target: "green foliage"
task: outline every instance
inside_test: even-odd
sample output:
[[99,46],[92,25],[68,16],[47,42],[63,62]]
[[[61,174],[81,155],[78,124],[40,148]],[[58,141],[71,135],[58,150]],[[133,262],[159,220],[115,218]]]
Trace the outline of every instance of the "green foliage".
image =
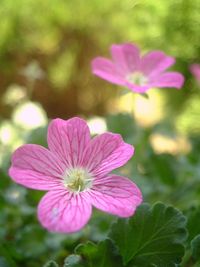
[[6,258],[0,257],[0,266],[3,267],[9,267],[9,265],[7,261],[4,259]]
[[199,260],[199,264],[200,262],[200,235],[197,235],[191,242],[192,256],[195,260]]
[[152,153],[151,158],[152,163],[150,168],[151,168],[152,173],[155,173],[157,178],[164,184],[171,185],[171,186],[175,185],[177,181],[176,182],[175,176],[176,178],[176,168],[175,164],[172,164],[173,160],[173,156],[168,154],[158,155],[154,155],[156,154]]
[[103,241],[96,245],[90,242],[80,245],[76,248],[76,252],[83,256],[85,260],[85,262],[83,266],[90,267],[96,267],[98,262],[98,267],[107,267],[105,266],[112,267],[120,267],[122,266],[122,262],[120,257],[116,252],[114,247],[110,240],[106,239],[108,240]]
[[[128,219],[118,219],[118,221],[111,225],[109,238],[96,244],[91,242],[87,242],[83,244],[78,245],[75,250],[75,254],[68,256],[65,260],[65,265],[68,261],[68,265],[63,266],[90,267],[94,267],[98,264],[99,267],[147,267],[151,266],[164,267],[162,266],[176,267],[181,261],[184,254],[184,248],[183,243],[185,242],[187,235],[186,228],[186,219],[181,212],[171,206],[167,206],[161,203],[157,203],[151,207],[147,204],[142,204],[137,210],[135,215]],[[198,253],[196,243],[198,242],[194,242],[197,255]]]
[[[27,1],[23,0],[18,0],[14,2],[11,0],[4,0],[1,4],[0,12],[2,20],[1,28],[2,35],[0,44],[2,48],[7,49],[14,47],[8,41],[15,40],[15,47],[30,48],[34,47],[47,46],[54,47],[61,37],[60,30],[64,27],[73,28],[94,33],[93,39],[100,41],[101,45],[113,39],[123,37],[123,38],[132,39],[142,42],[149,40],[149,45],[154,45],[158,46],[161,44],[180,55],[187,57],[193,55],[198,45],[199,36],[198,25],[200,17],[198,12],[199,6],[199,1],[195,0],[191,2],[186,0],[175,2],[172,0],[164,1],[158,5],[153,0],[141,1],[134,4],[127,0],[121,2],[112,0],[108,2],[106,1],[102,2],[98,0],[92,1],[87,0],[83,3],[77,0],[72,2],[68,1],[60,1],[59,4],[54,1],[50,0],[40,3],[32,0]],[[192,39],[193,46],[190,42],[185,42],[186,34]],[[187,51],[186,56],[179,53],[183,50]],[[18,33],[20,40],[14,38]],[[103,26],[104,31],[97,31]],[[183,47],[177,46],[177,43],[181,43]],[[75,9],[78,16],[74,16]],[[171,10],[176,10],[175,15]],[[165,41],[170,39],[169,41],[165,45]],[[31,16],[33,13],[38,15]],[[28,31],[31,26],[31,32]],[[9,47],[5,48],[8,43]],[[170,31],[166,31],[170,27]],[[100,40],[103,35],[105,37]],[[21,45],[20,41],[24,41]]]
[[124,139],[126,139],[131,136],[134,131],[134,138],[136,134],[136,130],[134,126],[133,119],[130,114],[124,113],[125,114],[119,113],[121,114],[112,115],[108,116],[107,119],[108,130],[112,132],[118,133],[122,135]]
[[81,267],[82,265],[81,263],[80,265],[81,259],[82,258],[78,255],[73,254],[73,255],[68,256],[65,260],[64,262],[64,266],[62,267],[69,267],[67,266],[72,267]]
[[200,209],[198,206],[197,208],[193,207],[187,212],[187,214],[188,220],[187,225],[189,236],[188,235],[188,240],[189,242],[194,239],[197,235],[200,235],[200,224],[196,222],[200,221],[199,220],[200,216]]
[[55,261],[51,260],[47,262],[43,267],[59,267],[57,263]]
[[184,254],[184,248],[182,244],[186,237],[186,228],[185,230],[186,221],[185,217],[177,210],[172,207],[166,207],[164,204],[158,203],[151,208],[146,204],[141,205],[134,216],[128,220],[120,219],[113,226],[111,230],[110,237],[118,248],[125,264],[129,263],[131,260],[130,266],[164,266],[174,267],[180,262],[182,257]]

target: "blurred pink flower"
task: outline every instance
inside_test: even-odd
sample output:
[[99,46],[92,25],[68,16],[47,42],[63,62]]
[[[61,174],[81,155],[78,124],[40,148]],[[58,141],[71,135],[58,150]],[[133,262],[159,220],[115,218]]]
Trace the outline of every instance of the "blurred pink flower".
[[94,74],[112,83],[128,87],[133,91],[139,93],[144,93],[149,89],[153,87],[174,87],[178,89],[181,88],[184,82],[184,78],[183,75],[177,72],[165,72],[167,68],[171,66],[175,63],[175,59],[167,55],[161,51],[153,51],[140,57],[140,52],[138,47],[132,44],[128,44],[112,45],[111,50],[112,60],[107,59],[102,57],[95,58],[92,62],[92,70]]
[[191,64],[190,67],[190,71],[193,75],[199,84],[200,84],[200,64]]
[[12,165],[9,170],[10,175],[14,181],[29,188],[41,190],[49,190],[41,200],[38,207],[38,218],[42,225],[50,231],[70,233],[80,230],[90,219],[93,206],[103,211],[122,217],[128,217],[133,215],[137,207],[142,201],[142,196],[138,187],[130,180],[125,177],[114,174],[109,174],[112,170],[123,165],[130,159],[134,152],[134,148],[131,145],[124,143],[120,135],[107,132],[91,139],[89,129],[85,121],[79,118],[73,118],[66,121],[60,119],[56,119],[51,122],[48,129],[48,149],[38,145],[31,144],[23,145],[15,151],[12,157]]

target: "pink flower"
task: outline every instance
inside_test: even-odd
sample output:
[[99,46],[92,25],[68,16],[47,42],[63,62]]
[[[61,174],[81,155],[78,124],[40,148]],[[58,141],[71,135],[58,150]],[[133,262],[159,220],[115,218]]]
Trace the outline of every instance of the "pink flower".
[[90,219],[93,206],[103,211],[122,217],[128,217],[133,215],[137,207],[142,201],[142,196],[138,187],[130,180],[125,177],[114,174],[109,174],[112,170],[123,165],[130,159],[134,152],[134,148],[131,145],[124,143],[120,135],[107,132],[91,139],[89,129],[85,121],[79,118],[73,118],[66,121],[60,119],[56,119],[51,122],[48,129],[48,149],[38,145],[31,144],[23,145],[15,151],[12,157],[12,165],[9,170],[10,175],[14,181],[29,188],[48,191],[39,203],[38,210],[38,218],[42,225],[50,231],[70,233],[80,230]]
[[199,84],[200,84],[200,64],[193,64],[191,65],[190,66],[190,71],[193,75]]
[[183,75],[177,72],[166,72],[164,71],[175,63],[175,59],[167,55],[161,51],[153,51],[148,53],[141,57],[140,52],[138,47],[132,44],[122,44],[120,45],[112,45],[111,48],[112,61],[108,59],[101,57],[96,57],[92,62],[92,70],[94,74],[112,83],[128,87],[133,91],[139,93],[144,93],[149,89],[153,87],[170,87],[181,88],[184,82],[184,78]]

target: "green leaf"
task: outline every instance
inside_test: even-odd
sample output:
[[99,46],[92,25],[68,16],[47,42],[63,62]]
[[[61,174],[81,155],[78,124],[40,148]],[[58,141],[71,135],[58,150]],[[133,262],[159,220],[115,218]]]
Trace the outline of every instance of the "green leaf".
[[134,216],[128,219],[118,219],[117,223],[113,224],[109,237],[112,239],[122,255],[124,264],[131,263],[127,266],[158,266],[173,267],[180,262],[184,252],[184,248],[181,243],[186,239],[187,235],[185,227],[186,220],[180,211],[170,206],[166,206],[161,203],[156,203],[152,208],[147,204],[142,204],[137,210]]
[[55,261],[51,260],[47,262],[43,267],[59,267],[59,266]]
[[111,241],[107,239],[103,241],[98,244],[97,245],[91,242],[87,242],[86,244],[82,244],[77,247],[75,251],[77,253],[81,255],[82,255],[85,260],[85,264],[82,266],[91,267],[97,267],[95,266],[102,267],[121,267],[123,266],[121,258],[118,256],[113,245]]
[[198,208],[192,207],[188,212],[188,213],[186,214],[188,219],[187,226],[187,227],[189,234],[188,240],[191,241],[195,236],[200,235],[200,224],[196,222],[200,221],[199,220],[200,216],[200,208]]
[[200,260],[200,235],[196,236],[191,242],[192,256],[195,260]]

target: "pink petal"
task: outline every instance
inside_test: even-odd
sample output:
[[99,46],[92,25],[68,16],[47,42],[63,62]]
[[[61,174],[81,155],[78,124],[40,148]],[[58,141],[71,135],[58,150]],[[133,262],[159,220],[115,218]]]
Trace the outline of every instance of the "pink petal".
[[112,45],[111,48],[111,52],[113,60],[115,64],[122,72],[122,73],[127,74],[132,72],[138,69],[139,65],[140,57],[140,52],[138,47],[132,44],[130,44],[126,43],[128,44],[116,45]]
[[46,190],[50,190],[57,187],[61,185],[61,175],[63,174],[65,167],[54,154],[47,149],[41,146],[37,145],[28,144],[20,147],[13,153],[11,161],[13,162],[9,170],[9,174],[14,181],[25,186],[33,189]]
[[190,70],[192,74],[193,74],[196,79],[196,80],[200,81],[200,65],[198,64],[194,64],[190,65]]
[[91,203],[97,208],[103,211],[122,217],[128,217],[133,215],[138,205],[140,205],[142,201],[142,195],[140,189],[130,180],[124,177],[119,176],[115,175],[112,175],[102,179],[96,180],[92,189],[87,193],[90,195]]
[[90,134],[89,129],[85,121],[79,118],[75,117],[66,121],[61,119],[54,119],[50,124],[48,130],[48,143],[49,149],[59,157],[61,161],[65,163],[69,167],[73,166],[77,166],[82,159],[82,155],[85,147],[87,146],[90,141]]
[[90,203],[87,202],[81,194],[73,195],[64,190],[58,190],[54,191],[51,191],[46,194],[45,195],[40,202],[38,208],[38,218],[41,224],[50,231],[57,232],[69,233],[78,231],[86,225],[91,216],[92,207]]
[[117,71],[116,67],[110,60],[100,57],[96,57],[92,62],[92,71],[93,73],[101,78],[106,80],[112,83],[120,85],[124,85],[124,79],[122,75],[119,71]]
[[145,75],[152,76],[154,75],[162,72],[168,68],[175,63],[175,59],[172,57],[167,56],[166,54],[161,51],[153,51],[149,53],[143,56],[143,57],[141,60],[141,64],[140,69]]
[[133,84],[129,82],[127,82],[126,86],[132,91],[138,93],[143,93],[150,89],[152,87],[148,85],[149,84],[145,85],[141,85],[141,86]]
[[184,76],[181,74],[177,72],[167,72],[162,74],[161,74],[157,77],[155,77],[151,80],[150,80],[149,84],[153,87],[174,87],[178,89],[182,87],[184,82]]
[[89,171],[93,173],[93,175],[101,175],[109,173],[110,171],[123,165],[131,158],[134,152],[134,148],[130,145],[124,142],[119,134],[105,133],[94,138],[86,149],[83,161],[81,165],[87,167]]

